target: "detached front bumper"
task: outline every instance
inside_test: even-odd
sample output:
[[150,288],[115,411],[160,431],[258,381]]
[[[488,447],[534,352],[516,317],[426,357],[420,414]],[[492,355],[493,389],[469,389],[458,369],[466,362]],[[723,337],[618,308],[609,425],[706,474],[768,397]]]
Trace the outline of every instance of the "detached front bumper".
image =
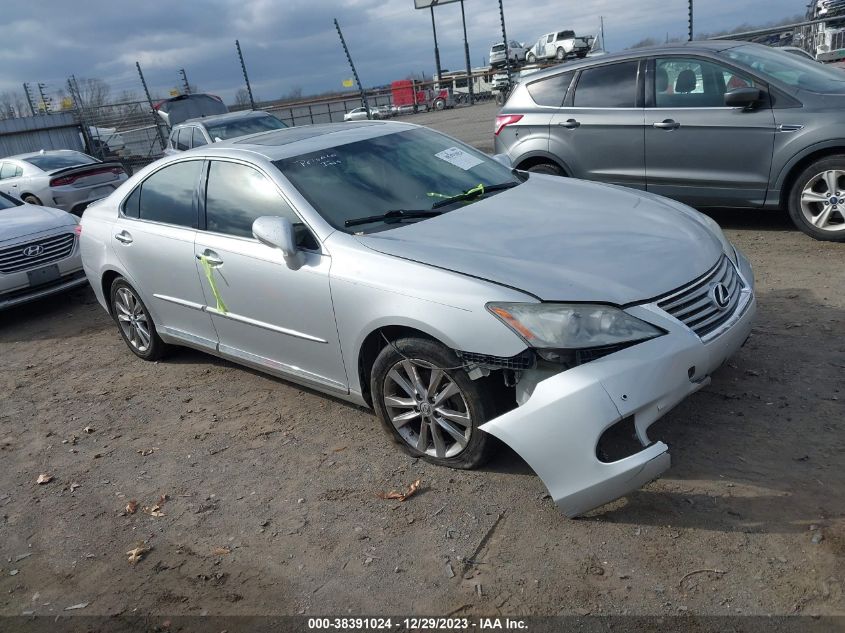
[[[543,481],[556,504],[566,516],[574,517],[616,499],[656,478],[670,466],[668,446],[662,442],[650,442],[646,429],[686,397],[709,384],[711,374],[742,346],[750,333],[756,309],[752,272],[746,260],[740,254],[738,267],[746,285],[742,300],[734,315],[719,335],[705,343],[687,327],[653,304],[632,307],[628,313],[666,329],[668,334],[545,378],[540,376],[524,404],[479,427],[505,442],[528,463]],[[644,448],[635,454],[613,462],[599,461],[596,450],[600,437],[610,426],[632,416],[637,436]]]

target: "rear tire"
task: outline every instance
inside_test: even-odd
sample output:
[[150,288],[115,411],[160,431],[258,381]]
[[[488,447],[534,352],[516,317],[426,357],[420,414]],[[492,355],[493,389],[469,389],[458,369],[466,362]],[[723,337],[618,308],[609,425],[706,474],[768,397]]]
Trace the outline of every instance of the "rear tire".
[[801,231],[817,240],[841,242],[845,241],[845,155],[834,155],[814,162],[799,174],[790,192],[788,202],[788,211],[793,222]]
[[533,53],[529,53],[526,57],[526,59],[527,63],[532,64],[536,62],[536,58]]
[[488,379],[471,380],[453,351],[433,340],[417,338],[402,338],[386,346],[377,357],[371,372],[371,391],[374,408],[387,433],[407,453],[435,464],[460,469],[470,469],[482,465],[494,452],[497,445],[495,438],[477,428],[497,414]]
[[564,177],[565,175],[562,169],[558,166],[552,163],[544,162],[532,166],[527,169],[528,172]]
[[558,47],[556,51],[556,53],[555,58],[559,61],[563,61],[567,55],[562,47]]
[[123,277],[117,277],[112,284],[110,292],[110,303],[113,317],[117,323],[120,334],[130,351],[143,360],[152,361],[158,360],[169,350],[169,346],[162,341],[158,335],[155,325],[146,307],[132,286]]
[[26,194],[21,198],[24,203],[35,205],[41,205],[42,203],[39,198],[31,194]]

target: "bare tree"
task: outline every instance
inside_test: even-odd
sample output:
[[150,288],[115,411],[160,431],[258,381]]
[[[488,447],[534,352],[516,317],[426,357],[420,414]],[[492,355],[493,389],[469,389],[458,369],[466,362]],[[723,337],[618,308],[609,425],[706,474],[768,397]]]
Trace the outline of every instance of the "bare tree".
[[102,106],[109,102],[111,90],[109,84],[98,78],[80,78],[76,80],[76,86],[78,86],[78,96],[81,102],[81,106],[87,108],[94,108]]
[[647,37],[633,44],[630,48],[633,49],[643,48],[657,45],[658,44],[657,40],[651,37]]
[[24,117],[30,114],[29,108],[25,96],[16,91],[6,91],[0,94],[0,119]]
[[235,95],[235,105],[239,107],[246,107],[250,106],[250,100],[248,91],[244,88],[240,88]]

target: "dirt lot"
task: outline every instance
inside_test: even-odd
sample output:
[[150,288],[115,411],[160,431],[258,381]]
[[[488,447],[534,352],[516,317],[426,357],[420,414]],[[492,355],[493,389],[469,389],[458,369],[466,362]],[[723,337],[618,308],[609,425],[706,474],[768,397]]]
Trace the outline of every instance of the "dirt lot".
[[[124,346],[114,325],[87,290],[0,313],[0,614],[58,614],[71,605],[88,604],[72,613],[401,614],[845,614],[845,379],[845,246],[814,242],[791,228],[785,215],[733,212],[713,214],[754,263],[758,281],[759,317],[750,342],[713,378],[713,383],[666,416],[651,433],[671,445],[674,465],[664,478],[578,521],[560,516],[538,478],[510,451],[477,472],[454,472],[411,459],[390,447],[369,412],[197,352],[184,350],[155,365],[136,360]],[[494,105],[409,118],[434,125],[489,150]],[[419,478],[424,489],[405,503],[377,499],[376,492],[402,488]],[[132,566],[126,554],[140,542],[152,549]],[[54,477],[48,484],[35,483],[42,472]],[[125,512],[134,499],[137,512]]]

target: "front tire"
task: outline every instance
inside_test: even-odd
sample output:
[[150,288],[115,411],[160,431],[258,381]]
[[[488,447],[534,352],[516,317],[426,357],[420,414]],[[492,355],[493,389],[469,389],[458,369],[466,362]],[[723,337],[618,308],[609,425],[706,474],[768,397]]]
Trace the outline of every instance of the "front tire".
[[529,53],[526,58],[527,63],[532,64],[536,62],[536,58],[534,54],[533,53]]
[[487,379],[471,380],[456,354],[438,342],[417,338],[402,338],[386,346],[377,357],[371,372],[371,392],[375,410],[386,431],[406,453],[439,465],[461,469],[475,468],[486,462],[495,450],[495,438],[477,428],[496,414]]
[[112,312],[122,338],[132,352],[142,360],[153,361],[160,359],[169,348],[158,336],[155,325],[146,307],[136,292],[123,277],[118,277],[112,284],[110,295]]
[[841,242],[845,241],[845,155],[836,155],[821,159],[811,164],[798,176],[790,192],[788,204],[788,211],[793,222],[800,230],[817,240]]

